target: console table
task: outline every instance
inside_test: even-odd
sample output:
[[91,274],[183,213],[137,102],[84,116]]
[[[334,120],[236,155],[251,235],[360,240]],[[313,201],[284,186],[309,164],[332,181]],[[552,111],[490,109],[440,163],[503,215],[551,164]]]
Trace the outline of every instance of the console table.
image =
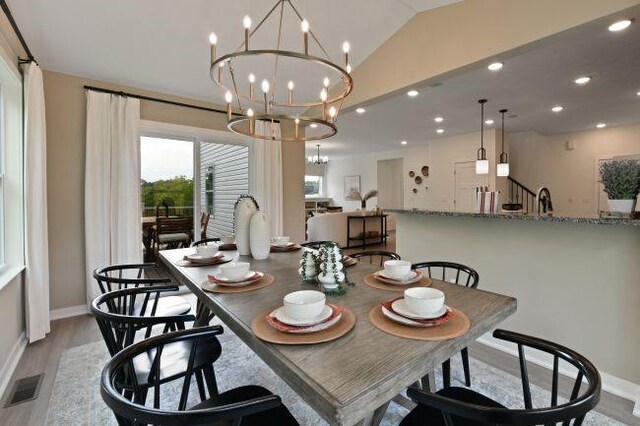
[[[380,215],[349,215],[347,218],[347,248],[358,246],[362,246],[363,250],[366,249],[366,245],[377,244],[387,244],[387,214],[382,214]],[[367,237],[367,233],[366,228],[368,219],[377,219],[379,222],[379,228],[380,232],[378,236]],[[351,223],[353,219],[355,221],[362,220],[362,234],[357,236],[351,236]],[[360,241],[361,244],[352,245],[352,241]]]

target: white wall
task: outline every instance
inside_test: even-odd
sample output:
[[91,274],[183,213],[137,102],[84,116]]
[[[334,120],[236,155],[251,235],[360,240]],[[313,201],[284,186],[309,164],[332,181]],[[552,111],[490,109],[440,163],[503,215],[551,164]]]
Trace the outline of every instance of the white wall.
[[[403,159],[403,181],[399,190],[403,191],[404,208],[419,208],[433,210],[453,210],[453,196],[454,190],[453,177],[454,163],[458,161],[474,161],[479,144],[479,132],[430,141],[412,143],[403,148],[394,150],[329,160],[326,174],[327,196],[333,199],[335,204],[343,206],[345,211],[360,209],[360,201],[345,201],[343,195],[343,176],[354,175],[361,175],[361,189],[363,193],[377,188],[377,165],[379,160]],[[485,129],[485,145],[490,165],[489,185],[492,189],[496,187],[495,168],[497,131]],[[430,166],[430,176],[417,186],[409,176],[411,170],[419,174],[423,165]],[[368,202],[368,209],[376,206],[377,200]],[[412,192],[413,187],[418,189],[417,195]]]
[[[597,166],[598,159],[621,155],[640,154],[640,124],[624,126],[546,137],[534,132],[516,133],[509,135],[511,150],[511,175],[535,192],[542,185],[550,188],[556,216],[594,217],[598,215],[598,198],[599,188]],[[574,144],[574,150],[569,150],[565,147],[568,140]]]

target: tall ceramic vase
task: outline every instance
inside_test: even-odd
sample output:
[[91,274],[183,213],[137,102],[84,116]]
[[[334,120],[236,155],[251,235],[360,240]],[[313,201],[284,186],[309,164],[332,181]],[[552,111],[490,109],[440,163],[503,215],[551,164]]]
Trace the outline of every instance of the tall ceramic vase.
[[250,197],[240,197],[235,206],[234,217],[234,225],[236,237],[236,243],[237,249],[240,255],[251,255],[250,242],[250,223],[251,217],[255,214],[258,209],[254,200]]
[[250,221],[250,245],[251,255],[258,260],[266,259],[269,257],[270,249],[270,224],[268,216],[266,213],[258,211],[259,212],[254,213]]

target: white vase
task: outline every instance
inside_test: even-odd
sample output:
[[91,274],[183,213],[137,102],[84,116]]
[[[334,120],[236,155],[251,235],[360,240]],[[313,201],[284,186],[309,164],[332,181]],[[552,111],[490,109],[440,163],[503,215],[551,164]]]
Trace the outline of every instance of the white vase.
[[241,198],[236,205],[234,215],[234,223],[236,238],[236,243],[237,249],[240,255],[251,255],[250,242],[250,220],[254,213],[256,213],[257,209],[252,199],[247,197],[248,198]]
[[613,200],[609,199],[608,202],[610,212],[617,213],[627,214],[631,214],[635,209],[637,199],[623,200]]
[[270,252],[270,224],[268,216],[266,213],[258,211],[259,212],[254,213],[250,221],[250,245],[251,255],[258,260],[268,259]]

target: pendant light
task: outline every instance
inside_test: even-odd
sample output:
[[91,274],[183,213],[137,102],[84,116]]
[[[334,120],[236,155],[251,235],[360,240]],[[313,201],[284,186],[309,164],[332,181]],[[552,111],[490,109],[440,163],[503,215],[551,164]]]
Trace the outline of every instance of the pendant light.
[[476,174],[489,174],[489,163],[486,157],[486,150],[483,145],[484,133],[484,106],[487,101],[486,99],[481,99],[477,101],[481,106],[481,135],[480,133],[481,141],[481,147],[477,150],[476,170]]
[[505,113],[509,110],[505,109],[498,110],[502,117],[502,131],[501,129],[502,148],[501,153],[499,158],[499,162],[497,165],[497,177],[505,177],[509,176],[509,169],[508,156],[504,148],[504,141],[505,137],[504,130],[504,119]]

